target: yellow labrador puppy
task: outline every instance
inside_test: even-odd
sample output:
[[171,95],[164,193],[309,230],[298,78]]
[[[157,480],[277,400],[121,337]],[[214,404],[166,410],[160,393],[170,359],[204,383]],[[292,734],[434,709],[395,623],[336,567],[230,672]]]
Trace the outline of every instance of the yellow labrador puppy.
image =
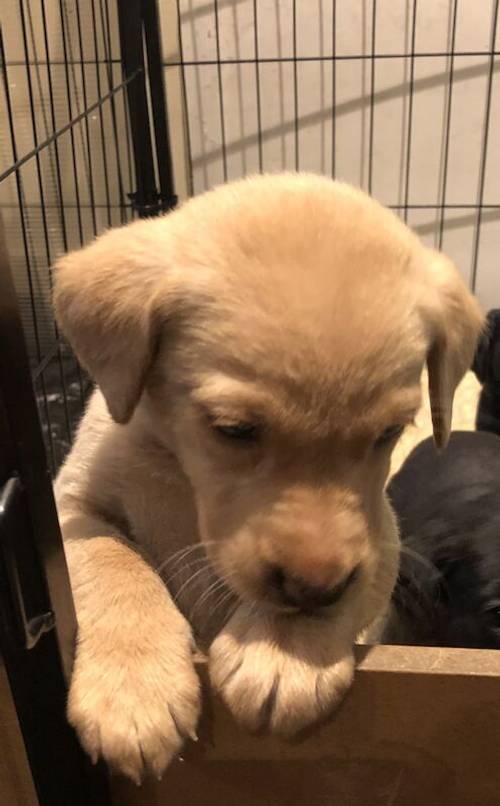
[[398,570],[397,527],[383,491],[393,447],[419,408],[421,368],[427,362],[435,439],[440,448],[447,443],[454,390],[471,361],[483,319],[478,305],[447,258],[428,249],[388,210],[350,186],[309,174],[252,177],[192,199],[170,215],[109,231],[84,250],[65,255],[56,266],[55,307],[61,327],[97,385],[71,453],[57,481],[56,493],[79,622],[79,636],[69,700],[69,718],[91,756],[101,756],[138,782],[146,764],[159,776],[186,736],[194,737],[200,707],[199,686],[192,659],[193,631],[207,640],[211,611],[225,612],[209,651],[210,679],[236,718],[249,727],[289,735],[331,712],[352,681],[354,639],[384,615]]

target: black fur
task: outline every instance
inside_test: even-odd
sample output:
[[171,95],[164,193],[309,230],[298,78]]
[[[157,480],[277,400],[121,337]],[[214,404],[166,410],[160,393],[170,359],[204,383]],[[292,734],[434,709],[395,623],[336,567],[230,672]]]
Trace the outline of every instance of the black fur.
[[393,613],[383,641],[389,643],[490,648],[500,648],[500,436],[483,432],[453,432],[447,449],[439,455],[430,438],[416,447],[389,485],[388,492],[399,519],[403,546],[400,575],[393,597]]
[[482,386],[476,418],[476,430],[488,431],[500,435],[500,309],[492,309],[487,316],[487,325],[476,352],[472,368]]

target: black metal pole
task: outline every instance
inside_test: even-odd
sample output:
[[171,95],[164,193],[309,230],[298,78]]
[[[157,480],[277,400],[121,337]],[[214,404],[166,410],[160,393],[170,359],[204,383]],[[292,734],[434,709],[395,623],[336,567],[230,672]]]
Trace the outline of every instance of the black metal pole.
[[66,565],[30,374],[28,358],[0,220],[0,658],[4,662],[24,741],[40,806],[86,806],[109,803],[105,773],[93,768],[66,719],[67,681],[71,672],[76,622]]
[[143,48],[143,33],[141,7],[141,0],[118,0],[117,5],[119,24],[122,65],[125,79],[135,75],[134,79],[127,84],[127,95],[136,182],[137,189],[131,196],[134,208],[142,218],[154,215],[161,211],[161,203],[156,183],[146,87],[146,81]]
[[141,4],[147,55],[149,84],[155,135],[156,154],[162,209],[167,211],[177,204],[173,171],[164,78],[164,70],[160,34],[160,27],[157,0],[142,0]]

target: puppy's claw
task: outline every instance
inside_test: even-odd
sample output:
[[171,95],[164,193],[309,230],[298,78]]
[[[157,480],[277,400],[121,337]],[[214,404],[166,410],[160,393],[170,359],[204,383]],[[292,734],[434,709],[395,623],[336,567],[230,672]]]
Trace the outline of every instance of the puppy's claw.
[[195,727],[183,724],[178,717],[173,708],[169,704],[169,712],[172,720],[175,726],[175,728],[181,740],[190,739],[194,742],[198,741]]

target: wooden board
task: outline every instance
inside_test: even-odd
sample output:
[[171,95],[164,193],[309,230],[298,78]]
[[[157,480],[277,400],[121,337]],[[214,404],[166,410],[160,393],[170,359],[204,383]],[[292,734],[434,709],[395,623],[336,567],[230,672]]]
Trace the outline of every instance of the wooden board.
[[0,656],[0,806],[37,806],[38,802],[34,788],[22,737],[4,666]]
[[207,693],[199,744],[187,746],[181,760],[174,761],[161,783],[148,781],[139,788],[116,777],[113,788],[115,806],[301,806],[498,806],[500,799],[500,655],[494,651],[379,646],[358,648],[359,668],[354,686],[332,721],[300,743],[292,744],[268,737],[253,737],[240,730],[222,705]]

